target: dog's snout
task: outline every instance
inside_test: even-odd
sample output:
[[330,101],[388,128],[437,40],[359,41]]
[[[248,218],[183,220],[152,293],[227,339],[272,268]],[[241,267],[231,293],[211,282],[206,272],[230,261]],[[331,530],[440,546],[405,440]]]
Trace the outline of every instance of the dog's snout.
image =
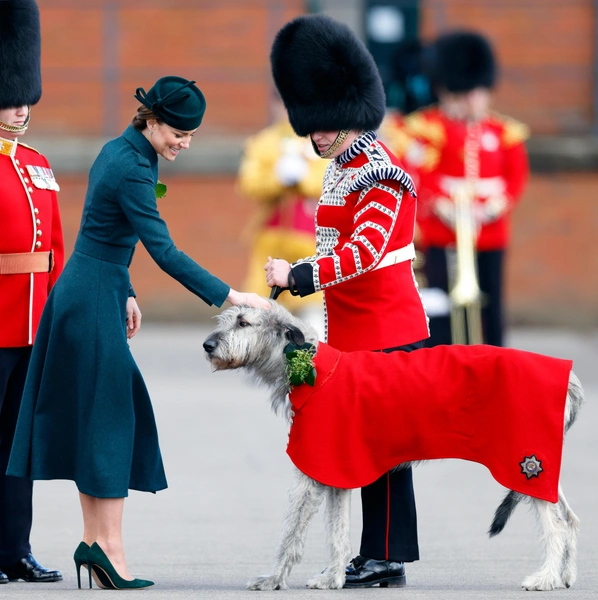
[[213,334],[212,334],[204,341],[203,346],[204,350],[209,354],[213,352],[216,348],[218,344],[217,337]]

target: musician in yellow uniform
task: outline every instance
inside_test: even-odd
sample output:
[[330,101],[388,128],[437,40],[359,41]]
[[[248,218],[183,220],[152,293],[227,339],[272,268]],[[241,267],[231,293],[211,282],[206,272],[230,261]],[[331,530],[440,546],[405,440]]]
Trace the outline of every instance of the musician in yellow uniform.
[[[247,279],[245,285],[251,290],[267,296],[271,292],[265,282],[264,267],[269,257],[282,259],[292,262],[299,256],[315,255],[315,231],[314,218],[317,202],[321,195],[324,173],[329,162],[316,155],[308,138],[300,138],[294,132],[288,120],[284,106],[279,97],[273,99],[274,123],[247,140],[238,175],[238,190],[256,203],[256,213],[248,228],[252,237],[252,246]],[[293,297],[285,292],[277,300],[294,313],[312,322],[323,340],[323,301],[321,292],[306,298]]]
[[425,272],[428,288],[424,297],[430,318],[430,345],[451,344],[450,303],[448,293],[454,284],[457,262],[455,254],[455,192],[460,189],[471,190],[479,287],[482,293],[481,312],[484,342],[502,347],[504,326],[503,303],[503,276],[505,252],[509,241],[511,212],[520,199],[529,174],[528,158],[524,143],[529,134],[528,128],[514,119],[490,111],[491,92],[496,80],[496,64],[491,46],[483,36],[472,32],[445,33],[432,46],[431,78],[440,102],[404,117],[394,115],[388,118],[383,129],[383,137],[391,149],[403,162],[406,169],[414,178],[418,194],[417,221],[420,247],[425,253]]

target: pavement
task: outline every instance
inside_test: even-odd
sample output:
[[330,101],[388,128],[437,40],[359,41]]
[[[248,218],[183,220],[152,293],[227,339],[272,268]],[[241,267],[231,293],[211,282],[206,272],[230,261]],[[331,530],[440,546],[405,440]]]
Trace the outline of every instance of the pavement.
[[[78,591],[72,555],[81,537],[82,525],[75,484],[65,481],[35,482],[35,517],[32,535],[33,553],[44,566],[62,569],[65,581],[51,584],[10,583],[0,586],[0,598],[55,599],[102,593],[117,596],[133,594],[138,598],[239,600],[258,597],[260,592],[248,592],[243,586],[252,577],[269,572],[287,499],[291,464],[285,453],[287,426],[269,411],[266,391],[256,387],[240,372],[212,373],[200,347],[210,327],[145,324],[130,345],[152,395],[170,489],[154,495],[132,492],[125,505],[124,536],[129,567],[134,576],[155,580],[156,586],[136,592]],[[541,564],[541,555],[528,506],[520,506],[501,535],[489,541],[486,532],[504,491],[484,467],[477,464],[451,460],[421,465],[414,472],[420,540],[420,561],[407,566],[407,588],[325,591],[305,589],[306,580],[326,565],[323,520],[318,514],[309,530],[304,560],[291,574],[289,591],[260,593],[269,596],[323,600],[335,597],[471,600],[487,599],[510,600],[534,593],[522,591],[520,582]],[[586,404],[565,445],[561,484],[573,509],[581,519],[578,581],[572,589],[550,592],[550,598],[598,599],[598,331],[575,332],[563,330],[515,329],[507,337],[510,346],[575,360],[574,367],[586,389]],[[355,554],[360,544],[360,493],[353,492],[352,541]]]

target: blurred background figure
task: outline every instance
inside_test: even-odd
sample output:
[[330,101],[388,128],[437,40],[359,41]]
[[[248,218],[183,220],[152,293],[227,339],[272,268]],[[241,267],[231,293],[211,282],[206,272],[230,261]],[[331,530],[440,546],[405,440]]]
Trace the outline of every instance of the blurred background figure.
[[[308,138],[300,138],[294,132],[288,120],[286,109],[278,94],[272,92],[272,111],[273,123],[247,141],[239,170],[238,184],[240,193],[255,203],[255,212],[245,231],[246,237],[250,239],[251,248],[247,278],[244,288],[266,296],[271,292],[265,282],[264,267],[269,257],[283,259],[292,263],[297,257],[315,255],[315,233],[314,214],[317,203],[322,193],[322,181],[329,162],[316,155]],[[277,300],[297,315],[311,322],[318,331],[320,339],[324,340],[324,318],[322,293],[318,293],[304,299],[284,293]]]
[[43,155],[20,142],[30,123],[30,107],[39,101],[42,91],[40,67],[40,25],[39,12],[35,0],[0,0],[0,583],[22,579],[28,582],[53,582],[63,580],[60,572],[42,567],[31,554],[30,535],[33,513],[32,498],[33,484],[30,479],[5,475],[14,435],[33,344],[43,308],[49,292],[61,272],[63,263],[63,237],[57,197],[58,187],[49,163]]
[[389,86],[388,106],[403,114],[407,114],[436,101],[436,97],[432,88],[425,66],[429,48],[419,39],[407,39],[398,43],[392,58],[393,76]]
[[[466,279],[479,298],[474,309],[480,311],[484,343],[503,346],[504,321],[503,280],[505,253],[509,241],[511,212],[521,197],[528,177],[528,160],[524,143],[529,134],[527,127],[518,121],[491,111],[492,90],[497,80],[497,67],[493,51],[487,39],[476,32],[458,31],[441,35],[430,48],[427,66],[439,103],[417,111],[404,118],[395,115],[386,125],[387,137],[392,149],[404,163],[407,171],[414,177],[418,192],[418,214],[419,246],[425,253],[425,274],[428,288],[424,294],[430,318],[431,335],[428,345],[449,344],[456,333],[455,320],[451,329],[451,311],[459,310],[459,302],[451,292]],[[465,273],[467,264],[461,244],[456,252],[456,231],[471,223],[471,253],[478,258],[471,262],[471,272]],[[466,213],[456,212],[455,199],[459,194],[466,199]],[[472,343],[470,326],[463,324],[464,334]]]

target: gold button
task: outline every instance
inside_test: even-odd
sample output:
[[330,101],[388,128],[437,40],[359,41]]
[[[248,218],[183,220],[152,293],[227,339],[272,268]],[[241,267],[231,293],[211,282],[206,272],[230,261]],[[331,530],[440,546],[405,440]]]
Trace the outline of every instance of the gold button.
[[32,187],[28,187],[28,190],[31,194],[33,191]]
[[25,172],[23,168],[21,168],[18,170],[22,173],[24,173]]
[[35,244],[35,246],[38,250],[40,248],[42,244],[41,241],[37,241]]
[[39,214],[39,210],[38,208],[34,208],[34,214],[37,214],[35,215]]
[[20,163],[19,159],[16,159],[15,162],[18,166]]
[[36,219],[36,224],[37,226],[41,225],[41,221],[40,219]]
[[24,179],[25,183],[29,183],[29,180],[26,176]]
[[37,230],[36,235],[38,236],[36,237],[40,237],[42,236],[42,232],[41,230]]

